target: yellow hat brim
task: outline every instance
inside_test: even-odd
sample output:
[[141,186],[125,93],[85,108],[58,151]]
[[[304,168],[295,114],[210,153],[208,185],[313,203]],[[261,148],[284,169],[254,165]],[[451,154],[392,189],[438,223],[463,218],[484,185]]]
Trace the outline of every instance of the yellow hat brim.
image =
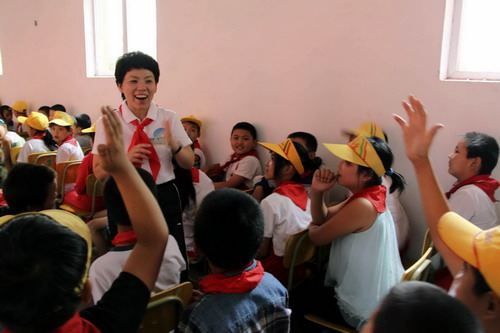
[[[260,145],[276,153],[288,161],[290,161],[292,165],[298,173],[299,175],[303,175],[305,170],[299,155],[293,143],[290,139],[286,139],[285,141],[279,144],[269,143],[265,143],[259,142]],[[288,152],[288,156],[282,146],[288,146],[289,147]]]

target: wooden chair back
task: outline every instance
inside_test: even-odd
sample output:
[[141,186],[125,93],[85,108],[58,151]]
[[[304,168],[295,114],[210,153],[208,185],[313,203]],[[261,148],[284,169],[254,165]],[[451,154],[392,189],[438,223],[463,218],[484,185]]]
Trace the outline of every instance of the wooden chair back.
[[433,249],[431,246],[425,252],[413,265],[406,269],[400,281],[425,281],[427,278],[427,274],[430,268],[431,263],[430,259]]
[[56,168],[56,159],[57,153],[55,152],[49,151],[51,152],[45,152],[29,154],[28,157],[28,163],[31,163],[40,165],[44,165],[53,169],[54,171]]
[[305,229],[291,235],[287,238],[283,260],[283,266],[287,269],[289,269],[289,276],[288,280],[287,289],[290,290],[293,288],[293,280],[295,267],[296,267],[311,260],[314,256],[316,252],[316,245],[311,242],[308,235],[308,229]]
[[104,192],[104,182],[97,179],[94,174],[90,174],[87,178],[86,183],[86,194],[92,198],[90,211],[84,210],[74,206],[69,203],[64,203],[59,206],[59,208],[80,216],[83,218],[92,219],[97,211],[97,201],[98,197],[102,197]]
[[63,202],[65,191],[65,187],[64,185],[68,184],[75,183],[77,179],[80,166],[82,161],[80,160],[76,160],[74,161],[70,161],[58,163],[56,166],[57,182],[57,189],[60,196],[59,203]]
[[18,147],[16,147],[10,148],[10,152],[11,162],[13,164],[17,163],[18,156],[22,148],[22,146]]
[[91,152],[92,151],[92,147],[83,147],[82,150],[84,154],[84,156],[85,156]]

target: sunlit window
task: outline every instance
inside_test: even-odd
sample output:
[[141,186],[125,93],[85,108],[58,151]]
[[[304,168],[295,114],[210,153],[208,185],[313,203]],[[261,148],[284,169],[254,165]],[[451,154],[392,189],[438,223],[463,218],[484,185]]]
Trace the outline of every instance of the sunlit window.
[[127,52],[134,51],[141,51],[148,54],[156,59],[157,42],[156,25],[156,0],[84,0],[87,74],[88,77],[100,77],[113,76],[115,63],[118,57]]
[[447,14],[444,32],[443,45],[443,53],[441,71],[441,79],[500,80],[500,25],[500,1],[496,0],[447,0]]

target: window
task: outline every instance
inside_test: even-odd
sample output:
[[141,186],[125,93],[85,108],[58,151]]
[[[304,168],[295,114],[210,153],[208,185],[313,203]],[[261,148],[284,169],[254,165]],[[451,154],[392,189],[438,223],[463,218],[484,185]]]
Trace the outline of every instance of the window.
[[447,0],[446,7],[446,17],[445,21],[441,67],[441,79],[474,80],[500,80],[500,45],[498,41],[500,37],[500,1],[496,0]]
[[141,51],[148,54],[156,59],[156,0],[84,0],[85,26],[87,77],[108,77],[114,75],[114,69],[117,58],[124,53],[132,51]]

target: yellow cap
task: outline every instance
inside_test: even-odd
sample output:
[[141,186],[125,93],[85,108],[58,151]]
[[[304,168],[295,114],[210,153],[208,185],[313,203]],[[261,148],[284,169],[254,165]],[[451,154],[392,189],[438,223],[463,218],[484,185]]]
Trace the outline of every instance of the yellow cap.
[[438,231],[445,244],[454,252],[465,261],[479,270],[490,287],[496,295],[500,297],[500,272],[499,268],[500,260],[500,227],[496,227],[486,230],[481,229],[459,215],[452,212],[448,212],[441,217],[438,223]]
[[72,126],[76,123],[73,117],[67,113],[62,111],[55,111],[53,117],[53,119],[48,123],[51,124],[55,124],[61,126]]
[[384,133],[381,127],[375,123],[371,122],[363,122],[358,128],[344,131],[345,134],[350,135],[354,134],[355,136],[362,135],[368,137],[376,136],[377,137],[386,142],[386,138]]
[[193,115],[189,115],[189,116],[181,118],[181,122],[191,122],[197,125],[201,130],[202,125],[202,121],[198,119],[194,116]]
[[347,144],[330,144],[324,143],[324,146],[335,155],[342,159],[353,163],[359,165],[371,168],[380,177],[382,177],[386,171],[381,160],[376,151],[367,138],[367,137],[360,135]]
[[12,105],[12,109],[15,111],[22,113],[26,113],[28,108],[28,106],[26,102],[22,101],[17,101]]
[[39,112],[34,111],[33,110],[28,117],[21,116],[17,117],[17,119],[20,123],[25,124],[37,130],[42,131],[46,130],[47,126],[48,126],[49,122],[48,118],[44,114]]
[[265,143],[259,142],[259,144],[268,149],[278,154],[287,160],[290,161],[293,166],[301,176],[305,171],[299,155],[291,139],[287,139],[279,144],[269,143]]
[[100,120],[102,118],[98,118],[98,120],[92,124],[92,126],[88,128],[82,130],[82,133],[95,133],[96,131],[97,124]]

